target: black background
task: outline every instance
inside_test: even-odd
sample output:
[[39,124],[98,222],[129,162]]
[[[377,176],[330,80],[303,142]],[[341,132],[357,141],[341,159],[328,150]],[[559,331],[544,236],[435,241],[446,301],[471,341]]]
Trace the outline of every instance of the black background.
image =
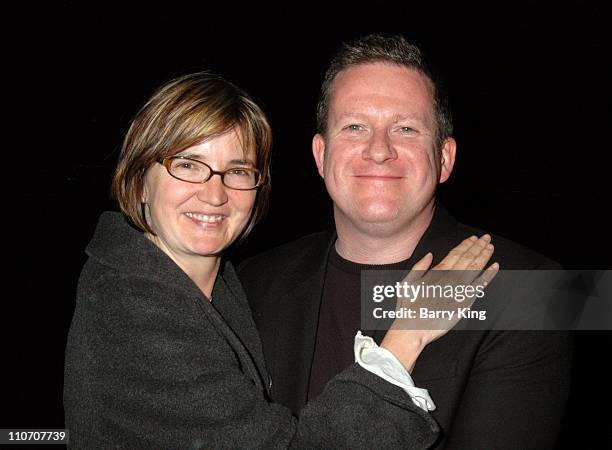
[[[100,8],[64,4],[5,13],[2,35],[5,49],[3,190],[5,217],[5,284],[2,351],[4,377],[0,428],[63,428],[62,391],[64,345],[73,309],[77,277],[85,259],[84,250],[101,211],[115,207],[109,197],[109,178],[130,119],[155,88],[177,75],[204,69],[216,70],[249,92],[270,116],[274,132],[271,211],[265,221],[234,256],[235,260],[332,225],[331,206],[311,158],[310,145],[315,126],[315,106],[321,79],[330,57],[342,41],[371,32],[400,33],[421,47],[444,76],[450,96],[458,145],[457,161],[451,179],[440,188],[440,199],[459,220],[523,243],[571,268],[610,268],[609,199],[610,108],[607,98],[609,44],[607,20],[600,11],[572,8],[563,4],[535,7],[526,5],[470,8],[435,3],[394,6],[382,2],[376,5],[294,10],[290,9],[184,7]],[[610,441],[610,372],[605,370],[612,342],[610,332],[578,332],[572,395],[559,447],[597,448]]]

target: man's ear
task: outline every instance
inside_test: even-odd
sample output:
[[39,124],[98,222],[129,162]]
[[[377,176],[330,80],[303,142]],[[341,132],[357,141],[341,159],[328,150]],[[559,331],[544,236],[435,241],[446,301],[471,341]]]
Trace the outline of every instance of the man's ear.
[[452,138],[447,138],[444,142],[441,149],[440,174],[439,183],[445,182],[450,176],[452,172],[454,166],[456,153],[456,141]]
[[321,134],[317,133],[313,138],[312,143],[312,150],[316,165],[319,173],[322,178],[324,178],[324,171],[325,149],[325,139]]

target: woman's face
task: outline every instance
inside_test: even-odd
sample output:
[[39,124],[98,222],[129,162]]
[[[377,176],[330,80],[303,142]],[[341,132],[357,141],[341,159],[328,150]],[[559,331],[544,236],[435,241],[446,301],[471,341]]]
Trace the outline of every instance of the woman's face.
[[[148,236],[166,253],[177,262],[187,264],[202,256],[219,256],[240,234],[247,224],[253,208],[256,196],[256,190],[244,191],[230,189],[223,185],[220,176],[214,175],[204,184],[195,184],[173,178],[162,164],[156,163],[145,174],[143,200],[146,204],[147,222],[157,236]],[[237,131],[233,130],[187,149],[178,154],[203,161],[215,170],[222,171],[232,167],[255,167],[255,154],[244,154]]]

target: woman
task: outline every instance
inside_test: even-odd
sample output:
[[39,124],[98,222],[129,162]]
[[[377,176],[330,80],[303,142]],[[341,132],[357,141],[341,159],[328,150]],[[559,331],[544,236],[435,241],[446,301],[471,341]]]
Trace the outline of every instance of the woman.
[[[66,353],[64,404],[72,448],[111,448],[344,447],[426,447],[436,439],[437,426],[427,412],[418,406],[428,395],[409,385],[403,391],[378,375],[383,369],[367,362],[367,355],[377,354],[393,359],[383,348],[367,352],[361,338],[356,353],[360,364],[346,370],[329,383],[324,393],[304,409],[298,419],[289,410],[268,401],[269,378],[265,368],[259,340],[246,300],[231,264],[222,260],[223,252],[233,243],[247,235],[264,213],[269,193],[270,129],[262,111],[239,88],[210,73],[197,73],[174,80],[160,89],[136,116],[126,136],[112,186],[123,215],[104,212],[87,250],[89,257],[79,280],[76,309],[69,335]],[[445,332],[395,330],[388,333],[382,345],[395,352],[404,366],[410,369],[424,345]],[[462,242],[461,252],[478,247],[478,258],[470,256],[481,269],[491,256],[482,240]],[[394,360],[399,373],[395,384],[401,385],[403,368]],[[431,259],[418,263],[426,270]]]

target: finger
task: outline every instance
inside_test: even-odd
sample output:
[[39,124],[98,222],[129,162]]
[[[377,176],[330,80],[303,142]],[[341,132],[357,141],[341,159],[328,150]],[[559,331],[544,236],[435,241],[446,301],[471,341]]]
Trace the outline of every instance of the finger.
[[457,246],[451,250],[441,262],[431,270],[450,270],[456,262],[458,260],[459,260],[464,253],[471,248],[478,239],[476,236],[471,236],[463,241]]
[[485,266],[493,251],[493,247],[490,243],[491,239],[490,235],[486,234],[473,243],[473,244],[453,265],[451,270],[482,270]]
[[430,251],[422,258],[412,266],[411,270],[406,277],[405,281],[409,282],[413,282],[423,276],[423,275],[430,267],[433,260],[433,255]]
[[492,243],[488,243],[482,250],[479,255],[475,257],[473,261],[468,264],[465,268],[465,270],[470,271],[478,271],[478,275],[486,266],[494,252],[495,247]]
[[487,244],[481,251],[479,255],[474,258],[467,266],[457,271],[463,284],[471,284],[477,277],[481,275],[482,270],[484,269],[491,258],[493,254],[494,250],[494,246],[491,244]]
[[475,286],[482,286],[486,287],[493,279],[498,274],[499,270],[499,264],[496,262],[490,266],[477,278],[476,278],[472,284]]
[[[480,287],[486,288],[488,285],[499,272],[499,264],[496,262],[488,267],[480,276],[476,278],[472,284],[475,288]],[[470,300],[471,300],[467,306],[471,306],[474,302],[478,296],[474,295]]]
[[429,269],[430,266],[433,260],[433,255],[430,251],[422,258],[416,263],[413,265],[411,270],[421,270],[425,271],[425,270]]
[[457,275],[458,279],[463,284],[471,284],[481,273],[481,272],[486,266],[494,251],[494,247],[490,242],[490,236],[485,234],[460,258],[452,269]]

